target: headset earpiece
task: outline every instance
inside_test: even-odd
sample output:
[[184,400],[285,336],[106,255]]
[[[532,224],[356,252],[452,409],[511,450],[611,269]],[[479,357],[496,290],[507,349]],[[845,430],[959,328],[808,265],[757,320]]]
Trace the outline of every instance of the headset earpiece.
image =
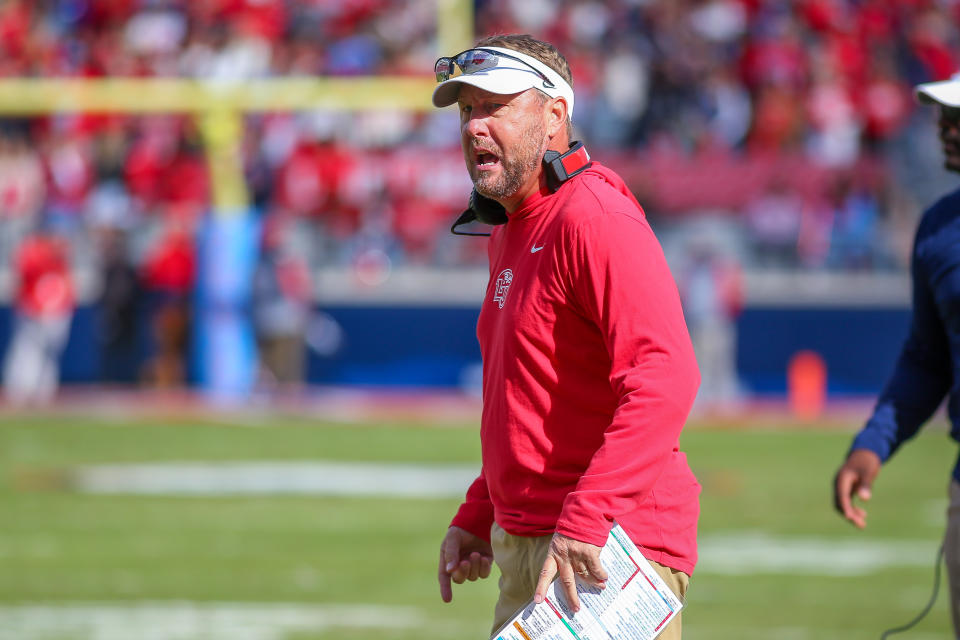
[[558,190],[563,182],[578,174],[590,166],[591,162],[590,157],[581,141],[573,141],[570,145],[568,151],[562,154],[554,150],[547,150],[544,155],[543,161],[547,184],[549,189],[554,192]]

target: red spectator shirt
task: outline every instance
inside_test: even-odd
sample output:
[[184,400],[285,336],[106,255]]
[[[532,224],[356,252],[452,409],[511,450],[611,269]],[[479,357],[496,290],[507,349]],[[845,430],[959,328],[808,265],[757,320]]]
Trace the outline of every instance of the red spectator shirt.
[[146,286],[150,289],[178,296],[187,296],[196,281],[196,256],[192,240],[186,233],[179,231],[169,231],[153,250],[144,264],[144,279]]
[[18,250],[16,256],[16,267],[19,283],[17,298],[17,310],[27,315],[39,318],[61,317],[72,312],[74,307],[74,291],[69,265],[62,241],[45,236],[34,236],[25,240]]
[[615,518],[650,559],[690,574],[695,566],[699,485],[677,443],[699,384],[699,374],[674,282],[661,249],[641,209],[618,175],[596,163],[552,193],[543,190],[528,197],[505,225],[494,229],[489,245],[490,277],[477,328],[483,360],[482,469],[452,523],[486,539],[494,520],[509,533],[522,536],[561,534],[599,546],[604,544]]

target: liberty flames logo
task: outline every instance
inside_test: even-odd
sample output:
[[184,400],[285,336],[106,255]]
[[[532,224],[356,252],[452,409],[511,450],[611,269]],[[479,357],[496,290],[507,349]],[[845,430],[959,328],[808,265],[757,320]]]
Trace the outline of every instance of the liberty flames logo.
[[513,274],[512,270],[508,268],[503,270],[498,276],[495,285],[495,289],[493,301],[497,303],[498,307],[502,309],[511,284],[513,279]]

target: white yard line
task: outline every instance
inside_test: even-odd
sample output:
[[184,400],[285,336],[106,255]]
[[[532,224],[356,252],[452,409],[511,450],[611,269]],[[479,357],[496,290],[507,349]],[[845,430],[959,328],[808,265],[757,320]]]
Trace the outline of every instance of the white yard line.
[[69,484],[79,491],[92,493],[150,494],[155,495],[210,495],[295,494],[424,498],[462,497],[479,472],[479,465],[432,465],[314,462],[173,463],[100,465],[76,468],[69,473]]
[[425,619],[416,608],[352,604],[330,605],[310,605],[291,603],[223,603],[165,602],[136,602],[128,603],[100,603],[30,604],[0,607],[0,640],[132,640],[283,640],[290,634],[349,628],[384,629],[410,628],[423,624]]
[[756,531],[737,531],[727,533],[702,535],[699,542],[699,561],[695,571],[702,573],[729,575],[785,574],[800,575],[841,576],[865,575],[888,569],[908,567],[929,567],[932,572],[939,540],[876,540],[865,536],[858,539],[790,536],[778,536]]
[[[126,464],[79,467],[68,472],[68,482],[74,489],[88,493],[206,496],[281,494],[423,498],[461,498],[480,470],[474,465],[444,465],[318,462],[258,462]],[[939,540],[876,539],[865,536],[850,538],[779,536],[760,531],[732,531],[701,535],[697,573],[729,575],[787,574],[794,575],[857,576],[900,567],[932,567]]]

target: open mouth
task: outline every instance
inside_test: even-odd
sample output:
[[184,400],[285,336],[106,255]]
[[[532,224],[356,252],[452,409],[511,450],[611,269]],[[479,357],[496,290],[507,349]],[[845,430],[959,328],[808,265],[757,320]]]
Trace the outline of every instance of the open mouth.
[[494,168],[499,162],[499,157],[496,155],[488,151],[478,150],[475,155],[476,159],[476,166],[478,170],[489,170]]

